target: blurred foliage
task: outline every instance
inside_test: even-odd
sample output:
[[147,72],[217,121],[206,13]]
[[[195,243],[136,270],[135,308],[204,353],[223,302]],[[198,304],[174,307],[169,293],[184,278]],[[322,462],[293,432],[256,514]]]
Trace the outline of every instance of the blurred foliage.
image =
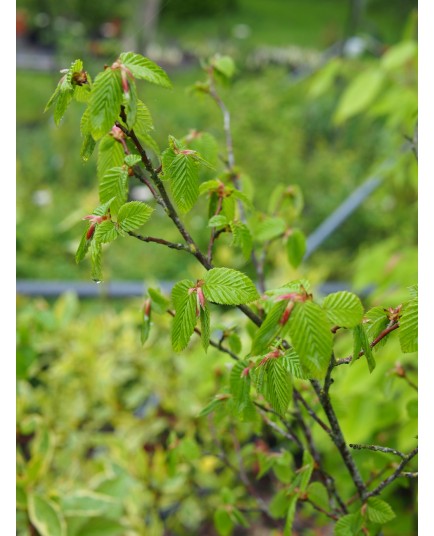
[[[19,298],[17,359],[18,375],[17,431],[18,453],[18,535],[27,534],[29,521],[25,513],[27,504],[36,498],[51,504],[59,523],[67,522],[68,534],[159,535],[217,534],[212,526],[214,512],[255,509],[255,502],[234,472],[222,460],[239,467],[241,455],[247,476],[260,482],[261,496],[268,503],[292,476],[284,471],[299,454],[296,447],[264,424],[258,417],[240,423],[239,416],[216,413],[202,417],[197,417],[216,393],[224,393],[231,369],[230,359],[211,348],[205,357],[198,336],[188,353],[174,354],[167,344],[170,316],[154,315],[150,338],[142,349],[140,342],[141,303],[79,302],[74,295],[67,294],[52,303]],[[369,377],[362,359],[352,365],[337,368],[332,398],[347,442],[391,445],[406,452],[413,447],[417,430],[417,405],[415,393],[394,371],[399,351],[398,337],[393,335],[387,346],[378,352],[376,369]],[[412,481],[400,478],[387,489],[384,496],[398,514],[396,520],[385,525],[383,534],[393,536],[415,534],[414,504],[416,489]],[[349,498],[354,486],[336,456],[330,438],[315,424],[312,433],[344,497]],[[358,450],[354,455],[366,480],[392,461],[389,455]],[[329,520],[305,504],[297,515],[294,527],[303,527],[303,534],[313,534],[308,527],[326,526]],[[399,360],[411,379],[416,377],[415,354],[407,354]],[[241,335],[244,321],[235,311],[225,314],[225,325],[234,324]],[[351,351],[350,337],[342,335],[337,350],[338,359]],[[243,514],[256,526],[274,533],[259,515],[252,512]],[[302,380],[295,383],[310,403],[319,411],[316,401]],[[272,454],[271,472],[264,469],[264,454]],[[251,529],[237,528],[237,534],[252,534]],[[247,349],[249,342],[242,336],[242,346]],[[213,331],[217,337],[221,326],[216,324]]]

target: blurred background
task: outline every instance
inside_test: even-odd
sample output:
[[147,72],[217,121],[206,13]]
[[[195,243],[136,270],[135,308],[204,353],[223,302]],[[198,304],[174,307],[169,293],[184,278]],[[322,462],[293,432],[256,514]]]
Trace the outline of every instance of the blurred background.
[[[60,504],[68,525],[68,535],[79,534],[216,534],[212,514],[219,502],[219,489],[234,487],[232,477],[221,470],[206,423],[195,418],[227,378],[226,359],[209,350],[210,368],[204,373],[202,349],[194,343],[188,356],[171,354],[168,341],[169,318],[155,316],[151,338],[143,348],[140,342],[141,307],[147,285],[169,289],[172,282],[196,273],[193,261],[181,253],[134,240],[114,242],[104,255],[104,283],[99,287],[91,283],[89,261],[76,265],[74,256],[83,228],[82,217],[99,205],[95,156],[84,164],[80,158],[80,105],[73,102],[59,129],[44,108],[64,69],[79,57],[93,77],[123,51],[133,50],[152,59],[167,71],[175,88],[170,91],[142,83],[138,88],[154,119],[156,143],[164,150],[169,133],[180,139],[193,129],[210,132],[223,147],[224,135],[219,108],[190,90],[195,82],[204,78],[201,64],[215,54],[231,55],[237,68],[232,84],[222,89],[222,97],[231,113],[236,162],[255,190],[254,202],[264,212],[278,182],[300,188],[305,202],[299,225],[308,238],[308,255],[297,271],[289,265],[281,245],[276,243],[266,269],[278,284],[300,277],[309,278],[320,293],[346,288],[362,293],[366,306],[396,305],[407,298],[407,288],[417,282],[417,4],[416,0],[207,0],[107,0],[98,3],[79,0],[17,0],[16,23],[17,49],[17,248],[16,259],[17,281],[18,473],[19,477],[18,516],[22,534],[27,534],[26,489],[29,484]],[[385,373],[350,391],[341,390],[343,426],[354,442],[374,442],[380,432],[405,449],[414,430],[417,404],[391,373],[396,357],[393,344],[380,368]],[[404,516],[384,534],[413,534],[415,522],[411,487],[394,500]],[[111,498],[97,504],[95,516],[73,516],[70,497],[81,497],[77,491],[92,490]],[[199,207],[186,216],[187,225],[200,244],[207,244],[206,214]],[[148,224],[147,233],[179,240],[169,221],[157,215]],[[215,261],[253,274],[250,266],[222,246]],[[397,402],[384,416],[381,429],[371,429],[369,414],[384,400]],[[113,299],[109,284],[132,282],[128,289]],[[253,434],[250,422],[240,426],[241,437]],[[362,404],[359,397],[369,388],[376,393]],[[327,534],[305,524],[303,534]],[[193,393],[189,385],[200,373],[202,381]],[[234,326],[244,322],[234,312],[228,315]],[[139,199],[143,193],[138,186],[130,195]],[[357,382],[354,367],[345,379]],[[74,291],[80,283],[88,297]],[[408,366],[415,372],[414,356],[410,356]],[[405,423],[399,431],[392,426],[398,421]]]

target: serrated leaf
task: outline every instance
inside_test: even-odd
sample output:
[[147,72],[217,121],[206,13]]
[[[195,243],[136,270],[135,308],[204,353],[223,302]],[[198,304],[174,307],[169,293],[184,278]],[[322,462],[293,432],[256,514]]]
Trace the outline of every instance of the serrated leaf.
[[172,346],[175,351],[181,351],[185,349],[194,331],[197,319],[196,314],[197,301],[196,297],[196,293],[189,293],[189,289],[195,286],[193,282],[188,280],[183,280],[175,285],[172,290],[172,298],[175,308],[175,315],[172,326]]
[[302,303],[296,303],[288,322],[289,331],[294,348],[299,356],[303,368],[310,377],[319,379],[324,377],[330,361],[333,342],[332,334],[330,330],[328,321],[324,310],[316,303],[309,301]]
[[205,274],[203,290],[205,297],[212,302],[220,304],[233,305],[245,304],[253,301],[259,298],[259,295],[254,284],[249,277],[239,271],[228,268],[213,268]]
[[286,247],[287,255],[289,263],[296,269],[301,263],[305,254],[306,250],[306,240],[305,236],[301,230],[297,229],[293,229],[291,233],[287,238]]
[[103,216],[107,214],[111,206],[111,205],[115,198],[113,197],[107,201],[101,205],[100,205],[94,209],[93,214],[99,216]]
[[75,259],[76,263],[78,263],[82,261],[85,257],[89,249],[90,244],[90,240],[87,239],[87,233],[89,226],[89,224],[83,233],[81,238],[75,255]]
[[119,227],[125,232],[131,231],[137,229],[149,219],[153,211],[153,208],[140,201],[132,201],[125,204],[119,209],[117,222]]
[[31,493],[28,497],[28,510],[29,518],[32,524],[41,536],[66,536],[66,524],[60,511],[55,504],[39,495]]
[[282,363],[292,376],[298,379],[307,380],[309,379],[309,375],[305,372],[301,364],[300,359],[298,355],[294,350],[295,349],[291,349],[283,355],[281,359]]
[[168,306],[169,308],[170,301],[157,289],[152,288],[148,288],[147,291],[152,301],[153,308],[155,308],[157,313],[161,314],[166,313]]
[[214,179],[212,180],[206,181],[200,184],[199,189],[199,195],[202,195],[210,191],[218,189],[221,184],[220,181]]
[[96,143],[91,134],[86,134],[83,138],[82,145],[81,143],[80,156],[83,161],[88,161],[91,156],[92,156]]
[[198,177],[199,163],[188,155],[180,153],[175,156],[171,162],[168,168],[164,169],[167,159],[163,161],[163,168],[165,176],[170,179],[171,188],[175,202],[181,212],[186,213],[193,207],[198,197],[199,188]]
[[200,314],[201,336],[202,344],[206,353],[209,346],[210,334],[210,314],[209,309],[206,305],[205,308],[200,307]]
[[91,275],[92,279],[96,282],[101,282],[102,278],[102,247],[100,243],[92,239],[90,246],[91,268]]
[[127,125],[130,129],[134,125],[137,119],[138,104],[137,91],[136,85],[134,80],[128,79],[128,92],[124,91],[123,96],[122,105],[124,106],[124,110],[126,117]]
[[106,135],[100,140],[98,150],[97,169],[98,179],[101,181],[107,171],[115,167],[119,167],[123,164],[125,155],[121,144],[115,140],[112,136]]
[[136,154],[130,154],[125,156],[124,161],[127,166],[132,167],[137,164],[141,162],[141,160],[142,160],[140,156]]
[[368,519],[373,522],[380,524],[384,524],[396,517],[390,505],[386,502],[382,500],[377,497],[370,497],[367,502],[367,507],[366,511]]
[[265,370],[265,381],[261,389],[266,399],[271,405],[273,409],[282,415],[287,411],[292,394],[292,386],[291,377],[279,359],[270,359],[262,366]]
[[260,355],[265,353],[281,331],[282,327],[279,322],[287,306],[287,301],[280,301],[274,304],[254,336],[252,343],[251,355]]
[[362,320],[364,311],[363,306],[357,295],[347,291],[340,291],[328,295],[324,300],[322,306],[325,311],[330,322],[338,326],[346,328],[352,328],[358,325]]
[[359,354],[362,349],[366,358],[369,370],[371,372],[373,371],[376,365],[375,359],[370,344],[365,328],[365,324],[360,324],[354,328],[353,333],[353,358],[351,364],[353,364],[359,358]]
[[409,301],[407,305],[404,307],[402,315],[400,318],[399,337],[402,352],[407,353],[416,352],[418,349],[418,299],[417,296]]
[[139,99],[137,102],[137,109],[136,118],[134,123],[132,127],[137,135],[144,134],[154,129],[152,117],[150,112],[147,106]]
[[91,95],[89,102],[89,116],[91,133],[95,140],[99,139],[109,132],[118,118],[120,113],[120,108],[123,98],[123,93],[121,85],[121,79],[119,70],[115,70],[108,68],[97,75],[94,82]]
[[355,513],[353,514],[349,514],[342,517],[338,520],[334,528],[334,536],[360,536],[363,523],[363,519],[359,513]]
[[364,71],[355,77],[344,92],[339,102],[339,104],[334,116],[334,122],[339,125],[351,117],[367,109],[367,108],[379,93],[385,80],[384,72],[377,68]]
[[243,192],[239,190],[235,189],[232,192],[231,196],[240,201],[241,201],[244,206],[251,210],[255,209],[250,198]]
[[100,243],[108,243],[114,241],[118,237],[118,233],[114,224],[111,220],[106,220],[97,225],[96,228],[93,239]]
[[242,374],[244,370],[248,365],[245,361],[238,361],[233,365],[230,375],[230,389],[233,399],[232,399],[237,413],[241,413],[251,402],[250,395],[250,387],[251,383],[249,375],[244,375]]
[[114,198],[110,207],[113,215],[117,214],[121,206],[124,205],[128,197],[128,171],[122,167],[114,167],[107,171],[104,175],[99,184],[99,194],[100,202],[104,203],[108,201],[109,199]]
[[232,221],[230,224],[231,230],[233,235],[233,239],[232,243],[233,245],[241,248],[244,258],[247,259],[250,257],[253,245],[253,239],[249,229],[244,223],[237,221]]
[[153,137],[148,133],[142,132],[140,132],[137,136],[142,146],[143,146],[152,150],[156,155],[160,155],[160,149],[157,143]]
[[168,76],[164,70],[151,60],[139,54],[131,52],[127,52],[120,55],[120,59],[123,65],[129,69],[134,78],[141,79],[166,88],[172,88],[172,84]]

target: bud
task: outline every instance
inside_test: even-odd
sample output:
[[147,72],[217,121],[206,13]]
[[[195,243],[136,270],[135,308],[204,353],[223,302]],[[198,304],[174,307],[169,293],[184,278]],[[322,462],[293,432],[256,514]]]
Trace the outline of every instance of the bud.
[[93,237],[95,230],[96,227],[96,223],[92,223],[88,229],[86,235],[86,239],[89,240]]

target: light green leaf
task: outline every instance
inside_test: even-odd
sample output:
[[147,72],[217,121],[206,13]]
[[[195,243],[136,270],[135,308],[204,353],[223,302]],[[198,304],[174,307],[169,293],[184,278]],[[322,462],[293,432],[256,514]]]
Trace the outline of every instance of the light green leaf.
[[[368,310],[365,316],[365,322],[363,323],[368,339],[372,341],[386,328],[389,322],[388,318],[387,313],[383,307],[379,306],[372,308]],[[375,348],[378,349],[387,343],[388,337],[386,337],[377,344]]]
[[364,71],[354,78],[344,92],[341,98],[337,109],[334,116],[334,123],[341,124],[346,120],[355,115],[367,109],[379,93],[383,85],[385,78],[384,72],[376,68]]
[[308,450],[304,450],[303,454],[303,458],[302,467],[298,471],[299,476],[300,474],[300,479],[299,490],[301,493],[305,492],[307,488],[311,478],[314,467],[314,461],[311,455]]
[[99,181],[101,181],[107,171],[115,167],[119,167],[123,165],[125,155],[121,143],[115,141],[111,135],[106,135],[100,140],[98,149],[97,172]]
[[349,514],[342,517],[338,520],[334,528],[334,536],[360,536],[363,524],[363,520],[362,516],[358,512],[353,514]]
[[66,536],[66,525],[63,517],[58,507],[54,503],[39,495],[32,493],[28,495],[28,513],[31,522],[41,536]]
[[129,69],[134,78],[141,79],[166,88],[172,88],[171,82],[165,71],[155,63],[142,55],[131,52],[127,52],[120,55],[120,59],[123,65]]
[[154,209],[141,201],[132,201],[125,204],[119,209],[117,222],[119,227],[125,232],[135,230],[145,223],[150,217]]
[[296,303],[288,322],[289,324],[289,331],[294,348],[300,358],[301,364],[303,368],[310,377],[319,379],[324,377],[330,361],[333,342],[332,334],[330,330],[328,321],[324,310],[318,305],[311,301],[307,301],[303,303]]
[[204,279],[205,283],[203,287],[204,294],[207,299],[218,304],[233,305],[245,304],[254,301],[260,297],[253,283],[249,277],[239,271],[227,268],[213,268],[205,274]]
[[80,527],[80,535],[91,536],[124,536],[128,532],[125,526],[124,526],[118,521],[114,519],[110,519],[102,517],[98,517],[94,518],[91,518],[84,524]]
[[242,343],[240,338],[237,333],[233,332],[229,336],[227,340],[230,348],[233,353],[238,354],[241,352],[242,348]]
[[109,132],[118,118],[120,113],[120,107],[122,103],[123,97],[120,74],[119,70],[115,70],[108,68],[97,75],[94,82],[89,103],[89,117],[92,136],[97,140]]
[[274,217],[270,217],[258,224],[254,230],[254,238],[260,242],[264,242],[270,240],[277,237],[281,235],[285,232],[286,226],[285,222],[282,218]]
[[382,500],[377,497],[370,497],[367,502],[367,516],[370,521],[380,524],[384,524],[396,517],[390,505],[386,502]]
[[215,227],[220,228],[225,227],[228,223],[226,216],[219,214],[220,215],[216,215],[209,219],[208,226],[209,227]]
[[234,524],[227,510],[223,509],[217,509],[214,513],[214,524],[219,536],[229,536],[232,532]]
[[110,208],[113,215],[117,214],[121,206],[127,201],[128,195],[128,171],[122,167],[114,167],[107,171],[100,182],[99,187],[99,193],[100,203],[106,203],[109,199],[114,198]]
[[245,376],[242,374],[244,370],[248,365],[245,361],[237,361],[232,368],[230,376],[230,392],[231,392],[236,413],[242,413],[246,407],[251,404],[250,393],[250,387],[251,383],[249,375]]
[[214,179],[212,180],[206,181],[200,184],[199,189],[199,195],[203,195],[205,193],[209,192],[209,191],[218,189],[221,184],[220,181]]
[[100,243],[108,243],[114,241],[118,237],[118,233],[114,224],[111,220],[106,220],[97,225],[94,236],[94,240]]
[[183,280],[175,285],[172,290],[172,298],[175,308],[175,315],[172,326],[172,346],[175,351],[181,351],[185,349],[194,331],[197,319],[196,315],[197,301],[196,293],[189,293],[189,289],[195,286],[193,282],[188,280]]
[[92,279],[96,282],[101,282],[102,278],[102,247],[100,243],[92,239],[90,246],[91,265],[92,267],[91,271],[91,275]]
[[369,370],[371,372],[373,371],[376,365],[375,359],[370,344],[365,328],[365,324],[360,324],[354,328],[353,333],[353,358],[350,364],[353,364],[359,358],[359,354],[362,349],[366,358]]
[[279,359],[272,358],[266,361],[265,364],[261,365],[265,371],[265,380],[261,390],[267,400],[275,411],[282,415],[287,411],[292,394],[292,386],[291,377]]
[[357,295],[347,291],[340,291],[328,295],[324,300],[322,306],[325,311],[330,322],[338,326],[346,328],[352,328],[358,325],[362,320],[364,311],[363,306]]
[[385,70],[390,71],[401,68],[405,64],[411,61],[417,57],[417,43],[412,40],[401,42],[389,48],[386,52],[381,59],[381,65]]
[[230,225],[233,236],[232,246],[233,245],[241,248],[244,258],[247,259],[250,257],[253,245],[253,239],[249,229],[245,224],[239,221],[231,221]]
[[210,314],[209,309],[206,305],[204,310],[201,306],[200,309],[200,316],[201,332],[201,336],[202,344],[206,353],[209,346],[210,334]]
[[152,117],[150,112],[148,108],[142,101],[138,100],[137,103],[137,112],[135,121],[132,127],[137,135],[145,134],[150,131],[154,129]]
[[298,495],[293,494],[289,499],[289,503],[284,530],[284,536],[291,536],[293,535],[292,528],[294,521],[295,514],[296,510],[296,506],[298,498]]
[[301,365],[300,359],[298,355],[294,350],[295,349],[291,349],[285,353],[281,358],[283,366],[289,371],[292,376],[298,379],[307,380],[309,379],[309,375],[304,371]]
[[306,240],[305,236],[301,230],[294,228],[288,238],[287,237],[286,248],[289,263],[295,268],[299,266],[302,261],[306,251]]
[[180,153],[174,157],[168,168],[164,169],[167,159],[163,161],[163,168],[166,178],[169,178],[174,199],[181,212],[186,213],[193,207],[198,197],[199,188],[198,177],[199,163],[189,155]]
[[65,516],[94,517],[112,513],[113,509],[117,509],[118,501],[106,495],[92,491],[86,490],[77,490],[63,497],[61,503],[62,511]]
[[132,167],[137,164],[141,162],[141,160],[142,160],[140,156],[136,154],[130,154],[125,156],[124,161],[127,166]]
[[170,300],[165,297],[159,290],[149,287],[147,290],[148,294],[152,301],[152,306],[156,311],[156,312],[161,314],[166,313],[170,303]]
[[212,64],[215,69],[226,78],[231,79],[235,72],[235,66],[234,62],[232,58],[228,56],[224,56],[216,55],[212,60]]
[[141,325],[140,333],[141,337],[141,344],[144,345],[148,339],[149,337],[151,325],[151,317],[146,315],[143,317],[143,321]]
[[252,343],[251,355],[260,355],[266,353],[267,351],[278,335],[282,328],[281,324],[279,322],[287,305],[287,301],[280,301],[274,304],[254,336]]
[[85,257],[89,249],[90,244],[90,240],[88,240],[86,236],[89,228],[89,225],[88,225],[82,235],[75,255],[75,259],[76,263],[78,263],[82,261]]
[[405,305],[403,309],[403,313],[400,319],[399,337],[402,353],[407,353],[416,352],[418,349],[418,297],[416,296]]

